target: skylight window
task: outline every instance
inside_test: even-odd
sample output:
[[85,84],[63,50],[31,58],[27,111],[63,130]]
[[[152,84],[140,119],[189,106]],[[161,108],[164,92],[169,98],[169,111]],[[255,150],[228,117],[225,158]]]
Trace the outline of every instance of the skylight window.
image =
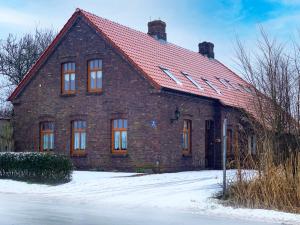
[[228,80],[221,78],[217,78],[223,85],[229,89],[231,89],[231,86]]
[[240,84],[238,84],[239,87],[241,91],[245,92],[246,91],[244,86]]
[[182,85],[182,84],[179,79],[176,78],[168,69],[161,67],[160,67],[163,72],[168,75],[171,79],[177,83],[177,84]]
[[185,76],[186,76],[187,79],[191,81],[191,83],[193,83],[199,90],[203,90],[203,89],[200,84],[193,79],[190,75],[184,72],[181,73]]
[[232,87],[236,90],[237,90],[241,92],[243,92],[243,89],[239,86],[241,85],[234,84],[236,83],[229,82]]
[[252,93],[252,91],[250,87],[246,86],[244,86],[245,91],[249,93]]
[[211,88],[219,94],[222,94],[220,90],[208,80],[204,78],[202,78]]

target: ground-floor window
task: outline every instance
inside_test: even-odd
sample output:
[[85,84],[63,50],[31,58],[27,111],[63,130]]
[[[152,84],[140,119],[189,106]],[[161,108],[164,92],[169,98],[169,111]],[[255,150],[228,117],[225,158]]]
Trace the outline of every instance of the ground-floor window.
[[75,155],[78,154],[85,153],[86,145],[86,121],[80,120],[76,120],[72,122],[72,139],[71,154]]
[[190,154],[192,149],[191,148],[191,128],[192,124],[190,120],[185,120],[183,121],[183,125],[182,142],[182,151],[184,155],[186,155]]
[[250,135],[248,135],[248,150],[249,154],[255,155],[256,153],[256,135],[252,134]]
[[116,154],[120,153],[122,154],[127,153],[127,129],[128,125],[127,123],[127,119],[116,119],[112,120],[112,153],[116,153]]
[[54,123],[52,122],[42,122],[40,125],[40,151],[46,151],[53,150],[54,148]]

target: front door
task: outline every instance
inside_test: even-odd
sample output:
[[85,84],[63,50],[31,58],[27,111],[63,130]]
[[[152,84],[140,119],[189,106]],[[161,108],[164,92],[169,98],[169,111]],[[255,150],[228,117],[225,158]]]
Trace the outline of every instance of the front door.
[[206,120],[205,123],[205,167],[208,168],[214,168],[215,166],[215,158],[214,139],[214,121],[212,120]]

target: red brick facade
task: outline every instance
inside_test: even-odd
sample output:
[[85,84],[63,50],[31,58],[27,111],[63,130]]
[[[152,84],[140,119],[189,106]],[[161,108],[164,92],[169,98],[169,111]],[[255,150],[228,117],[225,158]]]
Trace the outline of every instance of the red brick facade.
[[[86,155],[82,156],[72,157],[76,166],[80,168],[111,170],[135,170],[139,168],[149,168],[162,171],[173,171],[205,168],[205,120],[214,120],[214,138],[212,159],[214,167],[217,168],[221,166],[221,122],[226,114],[232,127],[238,121],[240,116],[239,112],[223,105],[217,100],[186,94],[165,89],[157,90],[132,66],[110,45],[85,22],[79,18],[62,39],[54,51],[48,58],[17,98],[13,100],[14,108],[14,136],[17,151],[37,151],[39,147],[39,124],[44,121],[53,121],[55,125],[54,132],[54,152],[63,154],[70,155],[71,135],[71,122],[75,119],[82,119],[87,121],[87,140]],[[126,118],[128,122],[128,155],[112,155],[111,150],[111,121],[117,118]],[[98,94],[87,93],[87,60],[98,58],[103,61],[103,91]],[[76,62],[76,94],[67,96],[61,95],[61,64],[68,61]],[[190,156],[182,156],[181,138],[184,118],[192,121],[192,152]],[[177,121],[171,122],[177,107],[181,115]]]

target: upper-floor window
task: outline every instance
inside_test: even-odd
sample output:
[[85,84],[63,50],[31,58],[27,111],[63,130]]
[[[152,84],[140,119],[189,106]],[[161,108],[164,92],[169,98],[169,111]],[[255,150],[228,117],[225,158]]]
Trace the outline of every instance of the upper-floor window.
[[63,63],[62,66],[62,93],[65,94],[71,94],[75,93],[76,88],[75,85],[75,63],[73,62],[69,62],[67,63]]
[[112,122],[112,153],[123,153],[121,154],[127,153],[127,119],[114,119]]
[[40,123],[40,151],[46,151],[53,150],[54,148],[54,123],[52,122],[44,122]]
[[88,62],[88,91],[91,92],[101,92],[102,88],[102,60],[98,59],[93,59]]
[[175,84],[180,84],[181,85],[182,84],[180,80],[167,69],[162,67],[160,67],[163,72],[167,75],[174,81],[177,83]]
[[86,146],[86,121],[80,120],[76,120],[72,122],[72,139],[71,154],[74,155],[80,154],[85,152]]
[[182,150],[184,155],[189,155],[191,152],[191,128],[192,124],[190,120],[184,120],[183,126],[182,141]]

